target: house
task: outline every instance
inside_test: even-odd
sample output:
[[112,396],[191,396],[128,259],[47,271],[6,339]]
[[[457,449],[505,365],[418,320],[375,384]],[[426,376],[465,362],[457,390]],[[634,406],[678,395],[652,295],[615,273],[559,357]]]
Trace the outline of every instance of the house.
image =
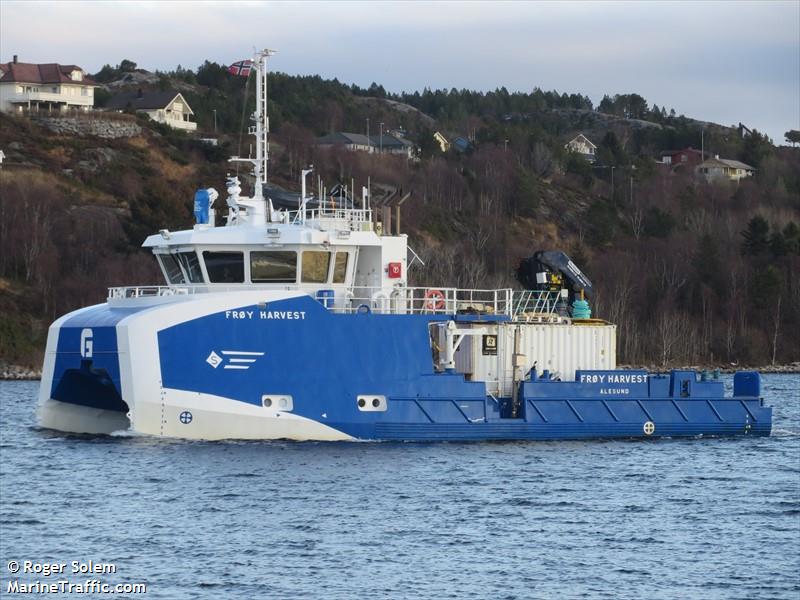
[[340,132],[336,132],[324,136],[317,139],[316,143],[318,146],[337,147],[343,148],[347,150],[354,151],[373,152],[373,146],[371,140],[366,135],[354,133]]
[[568,142],[564,146],[567,151],[579,154],[590,163],[594,163],[597,146],[590,141],[584,134],[579,134]]
[[445,137],[442,133],[437,131],[433,134],[434,139],[438,144],[440,148],[441,152],[447,152],[449,149],[451,144]]
[[140,89],[136,92],[117,93],[109,99],[104,108],[108,110],[119,112],[130,110],[147,115],[153,120],[177,129],[188,131],[195,131],[198,124],[190,119],[194,113],[181,93],[172,90],[168,91],[144,92]]
[[397,133],[385,133],[381,136],[371,136],[373,147],[380,153],[402,155],[409,159],[412,158],[414,150],[414,144],[403,136]]
[[66,112],[70,110],[91,111],[94,104],[94,88],[99,87],[97,83],[87,76],[83,69],[75,65],[63,65],[56,63],[35,64],[19,62],[16,54],[9,63],[0,63],[0,110],[4,112],[19,113],[26,111]]
[[708,182],[727,180],[737,182],[746,177],[752,176],[756,172],[754,168],[746,164],[736,160],[726,159],[720,159],[718,155],[715,156],[702,162],[695,167],[695,173],[704,176]]
[[414,144],[398,133],[391,133],[387,132],[380,135],[367,136],[362,134],[343,132],[336,132],[317,139],[317,146],[338,147],[351,151],[359,151],[371,153],[396,154],[403,155],[410,159],[413,155]]
[[455,150],[460,153],[463,153],[469,150],[472,146],[471,142],[467,139],[460,136],[456,136],[453,140],[452,144]]
[[685,166],[693,167],[702,162],[705,157],[701,151],[690,147],[680,150],[661,151],[661,162],[666,165],[670,165],[673,169]]

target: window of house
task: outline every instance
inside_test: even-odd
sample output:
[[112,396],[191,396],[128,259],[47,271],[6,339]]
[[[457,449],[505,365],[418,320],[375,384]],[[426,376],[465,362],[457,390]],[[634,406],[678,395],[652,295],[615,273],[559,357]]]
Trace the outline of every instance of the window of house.
[[190,252],[182,252],[175,255],[179,263],[183,268],[188,277],[189,283],[202,283],[204,282],[199,260],[196,252],[192,251]]
[[297,277],[297,253],[294,251],[252,251],[250,255],[251,282],[256,283],[296,283]]
[[172,109],[177,112],[182,112],[183,110],[183,104],[180,102],[174,102],[172,106]]
[[332,283],[345,283],[349,253],[345,252],[337,252],[335,258],[334,270]]
[[81,95],[83,96],[87,96],[87,88],[82,88],[81,91]]
[[234,251],[204,251],[203,256],[210,283],[244,283],[244,260],[242,252]]
[[302,283],[323,283],[327,282],[331,253],[326,251],[304,251],[302,254]]
[[162,265],[166,275],[168,283],[173,284],[181,284],[185,283],[185,279],[176,256],[171,254],[162,254],[156,256]]

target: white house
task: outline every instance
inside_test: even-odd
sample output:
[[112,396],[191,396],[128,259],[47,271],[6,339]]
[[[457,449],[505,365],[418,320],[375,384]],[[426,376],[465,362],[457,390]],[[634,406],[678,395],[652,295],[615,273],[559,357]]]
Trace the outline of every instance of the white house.
[[699,175],[704,176],[708,182],[714,181],[727,180],[737,182],[746,177],[752,176],[755,170],[753,167],[736,160],[726,159],[720,159],[718,155],[714,157],[706,160],[702,162],[695,167],[695,172]]
[[0,63],[0,109],[4,112],[22,112],[28,110],[43,112],[66,112],[70,110],[91,111],[94,104],[94,88],[99,87],[81,68],[75,65],[21,63],[15,54],[11,63]]
[[451,144],[441,132],[438,131],[433,134],[434,139],[440,147],[441,152],[446,152],[450,149]]
[[580,134],[565,144],[564,148],[571,152],[577,153],[590,162],[594,162],[597,146],[590,141],[585,135]]
[[121,112],[127,109],[146,114],[156,122],[162,123],[174,128],[189,131],[195,131],[198,124],[190,119],[194,113],[180,92],[172,91],[144,92],[139,90],[135,92],[128,92],[116,94],[109,99],[104,108],[110,110]]

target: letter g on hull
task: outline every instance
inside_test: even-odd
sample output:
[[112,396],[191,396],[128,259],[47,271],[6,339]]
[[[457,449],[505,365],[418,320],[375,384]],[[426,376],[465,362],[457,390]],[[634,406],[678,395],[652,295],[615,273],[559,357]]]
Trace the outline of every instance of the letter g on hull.
[[82,330],[80,338],[80,353],[83,358],[92,358],[93,354],[93,334],[92,329],[88,328]]

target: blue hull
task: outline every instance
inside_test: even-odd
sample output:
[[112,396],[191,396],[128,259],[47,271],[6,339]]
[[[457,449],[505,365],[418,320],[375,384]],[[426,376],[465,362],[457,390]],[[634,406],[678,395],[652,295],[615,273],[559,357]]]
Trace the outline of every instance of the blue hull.
[[[250,412],[265,405],[265,398],[291,398],[291,416],[323,425],[354,439],[434,441],[459,440],[541,440],[758,435],[770,435],[772,408],[762,405],[758,373],[740,373],[735,376],[733,397],[724,398],[722,382],[701,381],[694,371],[674,371],[667,375],[651,375],[643,371],[577,371],[575,383],[538,379],[518,383],[516,398],[493,398],[482,381],[468,381],[458,372],[435,372],[428,326],[431,322],[468,317],[433,315],[333,314],[309,297],[304,296],[260,305],[244,306],[180,322],[153,332],[157,339],[158,386],[161,392],[223,399],[235,413],[244,404]],[[56,401],[122,412],[138,401],[123,392],[116,324],[133,313],[104,307],[67,319],[61,326],[52,382],[43,381]],[[168,426],[190,438],[192,428],[214,426],[202,419],[213,419],[187,406],[163,413]],[[76,351],[87,328],[91,329],[95,350],[90,360]],[[382,398],[382,410],[367,410],[357,404],[357,398]]]

